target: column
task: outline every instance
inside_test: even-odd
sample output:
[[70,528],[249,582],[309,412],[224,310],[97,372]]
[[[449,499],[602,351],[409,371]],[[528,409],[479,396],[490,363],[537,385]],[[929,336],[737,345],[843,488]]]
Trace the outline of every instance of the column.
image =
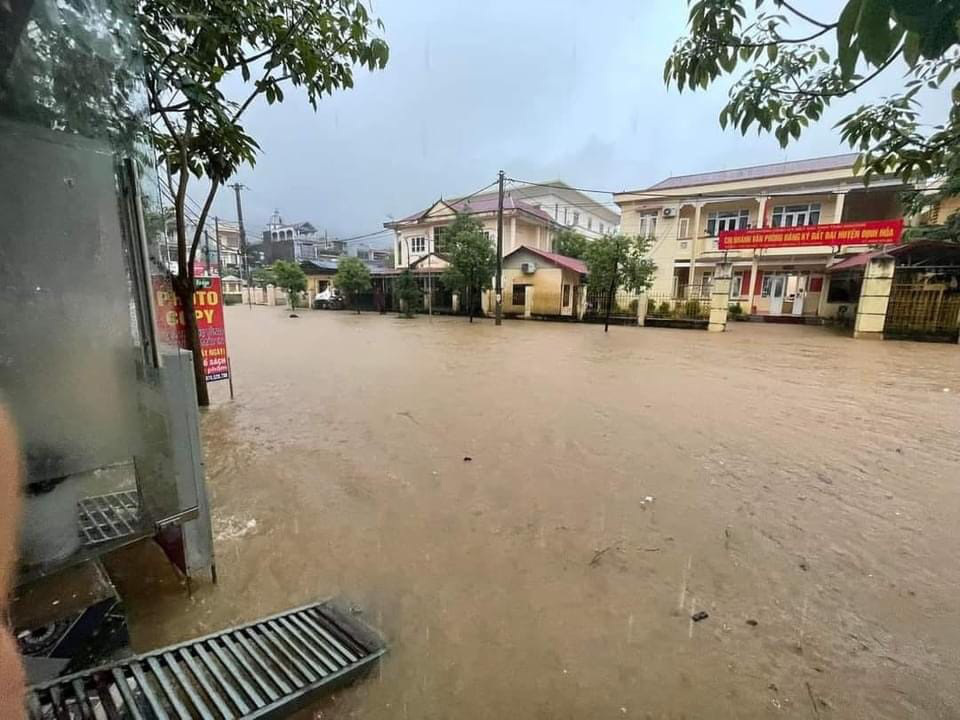
[[587,306],[587,285],[579,285],[580,289],[578,295],[578,306],[576,309],[577,319],[582,321],[585,315]]
[[703,202],[696,202],[694,205],[694,212],[693,231],[690,242],[690,264],[688,280],[688,288],[695,283],[696,251],[699,240],[705,233],[702,224],[702,212]]
[[883,332],[895,266],[895,259],[887,254],[871,259],[864,270],[864,278],[857,308],[854,329],[854,337],[860,339],[883,339]]
[[836,200],[833,223],[841,223],[842,221],[846,194],[847,191],[835,192]]
[[748,295],[748,314],[752,314],[753,310],[755,293],[756,280],[758,276],[758,263],[759,257],[756,250],[753,250],[753,257],[751,265]]
[[454,292],[452,295],[452,310],[454,314],[458,313],[460,308],[460,297],[458,292]]
[[730,285],[732,274],[732,263],[723,262],[716,265],[713,279],[708,330],[712,332],[725,332],[729,305]]
[[528,285],[525,290],[524,305],[524,318],[528,319],[532,318],[532,314],[534,298],[534,286]]
[[646,289],[638,294],[637,321],[638,326],[643,327],[645,324],[645,317],[647,312],[648,296]]
[[515,250],[517,246],[516,241],[516,216],[511,217],[510,224],[510,243],[509,248],[504,248],[505,252],[509,252]]
[[767,205],[769,197],[765,195],[760,195],[755,198],[758,203],[758,215],[755,227],[760,228],[765,227],[766,213]]

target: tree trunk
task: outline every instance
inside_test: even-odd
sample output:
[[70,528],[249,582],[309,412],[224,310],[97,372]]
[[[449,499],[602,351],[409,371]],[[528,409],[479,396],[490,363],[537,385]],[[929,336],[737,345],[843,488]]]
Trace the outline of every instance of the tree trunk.
[[207,407],[210,403],[204,368],[194,304],[193,282],[188,278],[182,278],[176,277],[173,284],[175,292],[179,300],[186,327],[186,337],[187,349],[192,350],[194,375],[198,407]]

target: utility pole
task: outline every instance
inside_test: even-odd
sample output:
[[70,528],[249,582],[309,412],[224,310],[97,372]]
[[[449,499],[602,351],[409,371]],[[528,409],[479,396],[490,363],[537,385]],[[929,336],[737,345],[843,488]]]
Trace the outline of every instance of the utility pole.
[[495,324],[499,327],[502,323],[502,266],[503,244],[503,214],[504,192],[504,171],[500,170],[498,177],[498,196],[497,229],[496,271],[495,286]]
[[243,220],[241,198],[241,190],[245,187],[239,183],[234,183],[231,187],[235,190],[236,202],[240,239],[240,249],[243,266],[246,267],[248,299],[248,308],[252,309],[252,298],[251,275],[247,254],[245,229]]
[[223,277],[222,266],[222,254],[221,241],[219,235],[219,228],[218,217],[214,216],[215,230],[215,236],[217,252],[218,270],[218,274],[221,278]]

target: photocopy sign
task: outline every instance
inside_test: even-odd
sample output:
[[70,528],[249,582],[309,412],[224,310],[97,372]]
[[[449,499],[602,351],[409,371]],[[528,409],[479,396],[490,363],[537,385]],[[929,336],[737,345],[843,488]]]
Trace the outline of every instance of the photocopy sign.
[[[206,378],[208,382],[227,379],[229,375],[225,334],[221,282],[219,277],[195,277],[194,308]],[[157,319],[160,331],[169,342],[175,342],[181,347],[187,348],[186,335],[186,326],[183,309],[176,295],[168,289],[157,287],[155,291]]]
[[833,246],[867,244],[899,244],[902,236],[903,219],[789,227],[778,227],[723,231],[718,235],[718,250],[731,250],[815,246]]

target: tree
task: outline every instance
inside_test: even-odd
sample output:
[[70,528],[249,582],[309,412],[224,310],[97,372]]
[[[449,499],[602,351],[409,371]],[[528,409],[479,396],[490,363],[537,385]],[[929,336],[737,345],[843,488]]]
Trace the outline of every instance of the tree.
[[585,261],[588,267],[588,285],[591,290],[607,292],[611,287],[615,289],[621,287],[632,292],[640,292],[651,286],[656,266],[647,255],[651,242],[649,238],[637,236],[608,235],[588,243]]
[[288,294],[292,310],[296,310],[296,299],[300,293],[305,291],[307,287],[307,278],[302,268],[294,262],[285,260],[276,260],[270,268],[278,286],[283,288]]
[[[361,0],[253,0],[243,3],[197,3],[192,0],[140,0],[138,17],[146,76],[146,94],[151,117],[150,138],[161,159],[174,209],[178,255],[178,271],[172,286],[184,309],[189,347],[194,348],[194,367],[199,405],[209,404],[193,307],[194,261],[209,211],[218,191],[243,162],[253,166],[259,146],[241,124],[245,112],[257,100],[264,99],[269,105],[283,101],[285,86],[301,87],[314,109],[323,96],[353,85],[353,65],[359,64],[372,70],[385,67],[388,56],[387,44],[371,34],[374,28],[382,29],[382,22],[373,20]],[[206,178],[209,184],[196,218],[187,219],[187,193],[191,178]],[[238,74],[247,88],[239,102],[227,98],[221,89]],[[197,229],[188,236],[190,219]]]
[[409,269],[405,269],[396,282],[395,289],[398,298],[401,302],[401,312],[408,318],[412,318],[414,309],[418,307],[422,296],[421,290],[416,280]]
[[570,257],[582,259],[586,256],[588,241],[586,237],[575,231],[568,228],[563,228],[556,233],[553,244],[554,252]]
[[[663,70],[666,84],[675,83],[680,91],[705,89],[723,75],[732,74],[739,65],[748,67],[730,89],[729,99],[718,115],[721,126],[733,125],[745,134],[750,128],[773,133],[783,148],[811,123],[819,120],[833,100],[857,93],[887,68],[898,64],[905,73],[903,91],[872,104],[863,105],[837,123],[842,139],[861,152],[855,169],[863,170],[866,183],[873,174],[894,173],[909,183],[936,176],[947,177],[934,197],[916,192],[911,199],[915,211],[937,198],[960,193],[960,85],[955,82],[960,65],[960,5],[956,0],[845,0],[837,16],[818,20],[783,0],[756,0],[756,10],[749,16],[741,0],[699,0],[691,3],[687,36],[678,40]],[[952,85],[952,106],[944,123],[930,128],[918,122],[919,91],[946,92]],[[789,30],[792,21],[805,29]]]
[[441,280],[448,289],[464,293],[467,305],[469,320],[472,324],[475,298],[474,293],[478,294],[484,289],[489,287],[496,268],[496,254],[489,240],[484,236],[482,224],[470,215],[459,213],[454,221],[445,231],[444,238],[450,266],[444,271]]
[[607,235],[588,244],[585,261],[588,267],[588,285],[591,290],[607,294],[605,333],[608,329],[610,312],[617,288],[622,287],[629,291],[639,292],[650,286],[656,269],[655,264],[647,255],[651,241],[648,237],[617,235]]
[[354,305],[356,312],[360,312],[357,302],[357,295],[370,288],[371,282],[369,269],[361,259],[354,257],[346,257],[340,259],[337,272],[334,277],[333,281],[336,287],[340,289]]
[[252,271],[251,276],[252,284],[257,287],[266,288],[267,285],[277,285],[278,281],[276,276],[272,267],[267,267],[263,268],[257,268]]

